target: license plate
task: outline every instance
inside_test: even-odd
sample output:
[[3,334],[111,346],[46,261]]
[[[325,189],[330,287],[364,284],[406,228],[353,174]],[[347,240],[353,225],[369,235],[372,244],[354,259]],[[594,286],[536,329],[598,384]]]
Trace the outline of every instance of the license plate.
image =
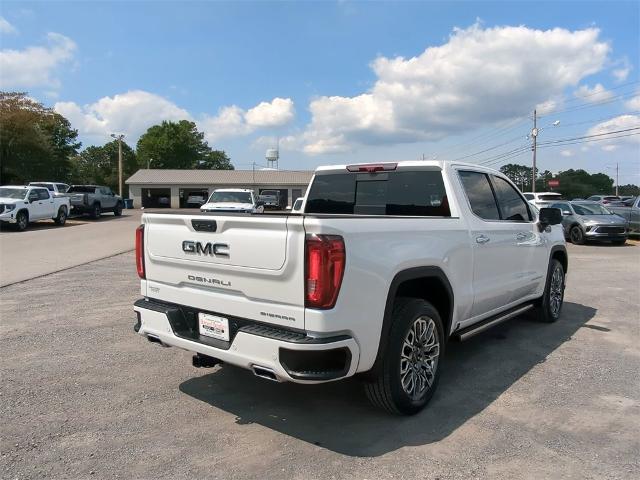
[[226,341],[229,341],[229,323],[227,318],[225,318],[209,314],[199,313],[199,333],[202,335]]

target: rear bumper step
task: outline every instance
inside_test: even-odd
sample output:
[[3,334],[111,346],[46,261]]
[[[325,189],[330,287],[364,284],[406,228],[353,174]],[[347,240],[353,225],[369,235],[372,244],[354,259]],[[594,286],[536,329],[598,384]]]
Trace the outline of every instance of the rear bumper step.
[[[290,381],[298,383],[319,383],[347,377],[355,373],[359,357],[359,348],[354,339],[347,335],[315,337],[302,332],[262,324],[251,320],[229,317],[230,342],[199,336],[196,314],[188,307],[141,298],[133,304],[138,318],[133,330],[149,339],[164,346],[175,346],[196,353],[198,357],[207,357],[218,362],[227,363],[251,370],[258,376],[277,381]],[[207,366],[198,360],[193,366]]]

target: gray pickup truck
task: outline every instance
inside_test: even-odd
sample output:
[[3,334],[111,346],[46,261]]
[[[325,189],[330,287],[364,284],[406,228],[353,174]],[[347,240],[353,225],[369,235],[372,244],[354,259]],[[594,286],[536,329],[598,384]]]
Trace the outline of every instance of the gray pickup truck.
[[72,213],[81,214],[89,214],[93,218],[99,218],[102,212],[113,212],[116,217],[122,215],[123,202],[121,197],[114,194],[110,188],[105,186],[85,185],[72,185],[67,192],[70,198],[71,208]]
[[629,232],[640,233],[640,196],[639,196],[617,204],[610,204],[606,205],[606,208],[616,214],[626,219]]

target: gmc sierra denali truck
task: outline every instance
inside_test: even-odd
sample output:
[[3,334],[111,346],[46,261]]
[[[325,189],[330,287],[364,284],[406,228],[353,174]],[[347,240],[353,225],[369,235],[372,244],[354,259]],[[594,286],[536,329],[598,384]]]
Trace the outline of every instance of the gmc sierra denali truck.
[[510,180],[499,172],[476,165],[428,161],[318,167],[306,194],[301,214],[181,214],[145,213],[136,234],[136,260],[143,298],[134,303],[138,321],[133,329],[154,343],[194,351],[193,366],[207,367],[222,363],[250,369],[258,376],[271,380],[310,383],[333,381],[359,374],[372,403],[396,414],[414,414],[426,405],[437,387],[444,351],[449,339],[464,340],[496,324],[531,310],[545,323],[558,320],[562,308],[568,260],[559,209],[532,207]]

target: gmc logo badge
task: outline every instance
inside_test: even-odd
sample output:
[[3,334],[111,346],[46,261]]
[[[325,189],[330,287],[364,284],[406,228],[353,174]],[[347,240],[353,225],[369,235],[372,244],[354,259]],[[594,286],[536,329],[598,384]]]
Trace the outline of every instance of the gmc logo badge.
[[182,247],[183,251],[187,253],[201,254],[215,256],[225,257],[229,257],[229,245],[222,243],[212,243],[208,242],[203,245],[201,242],[191,241],[182,241]]

